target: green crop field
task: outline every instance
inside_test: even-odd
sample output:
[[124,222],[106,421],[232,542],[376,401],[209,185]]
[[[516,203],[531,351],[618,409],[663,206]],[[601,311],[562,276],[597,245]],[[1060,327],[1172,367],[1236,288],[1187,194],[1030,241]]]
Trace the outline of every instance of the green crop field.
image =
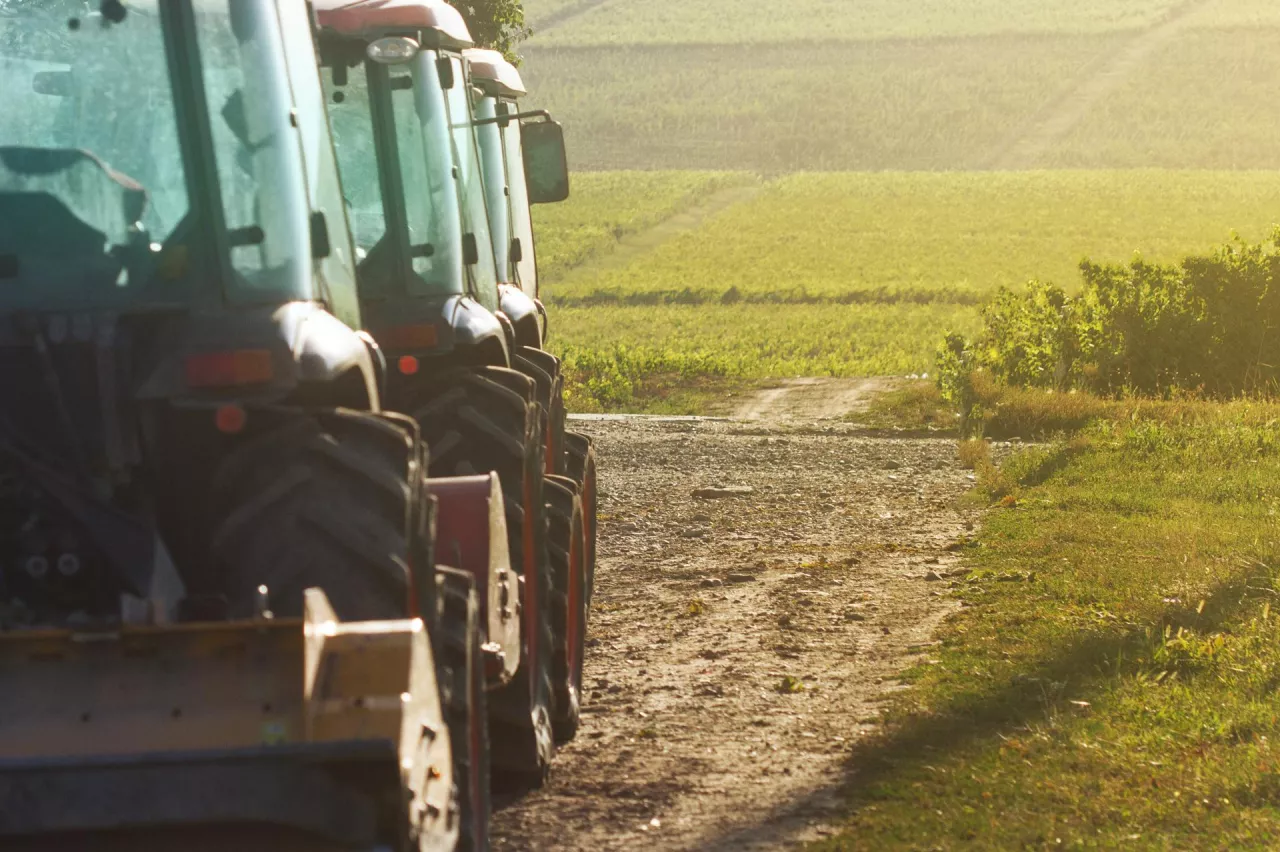
[[1094,107],[1048,157],[1046,164],[1054,167],[1115,168],[1141,167],[1254,169],[1280,166],[1280,110],[1271,107],[1276,82],[1280,79],[1280,28],[1259,30],[1187,30],[1146,60],[1142,74],[1133,76],[1113,94]]
[[565,204],[538,206],[534,212],[538,238],[537,249],[540,275],[553,280],[567,270],[614,246],[622,237],[653,226],[722,188],[756,181],[754,177],[746,173],[621,171],[617,172],[589,172],[573,175],[571,202]]
[[1271,0],[1208,0],[1202,7],[1192,13],[1191,22],[1196,25],[1209,26],[1241,26],[1245,27],[1268,26],[1280,26],[1280,6]]
[[535,0],[524,3],[526,21],[536,33],[539,31],[541,22],[558,16],[581,5],[584,0]]
[[[590,169],[647,168],[752,169],[765,172],[802,170],[979,169],[999,167],[1004,152],[1054,113],[1055,106],[1126,42],[1125,36],[1103,35],[996,37],[966,40],[815,44],[798,51],[785,45],[761,45],[750,50],[728,47],[529,48],[525,72],[541,106],[551,109],[566,126],[576,167]],[[1280,104],[1270,91],[1280,72],[1280,29],[1242,32],[1232,29],[1189,29],[1159,49],[1080,116],[1032,165],[1047,167],[1128,168],[1280,168],[1280,147],[1276,143]]]
[[[607,0],[539,36],[545,44],[732,44],[825,39],[858,40],[980,35],[1002,33],[1095,32],[1148,26],[1178,4],[1178,0],[923,0],[916,2],[893,0],[788,0],[784,5],[772,0],[700,0],[696,4],[677,0]],[[568,4],[562,0],[527,3],[528,14],[534,20],[564,9]]]
[[[578,168],[745,168],[759,171],[1001,168],[1010,147],[1065,110],[1071,117],[1026,166],[1098,168],[1280,168],[1276,139],[1280,105],[1269,93],[1280,67],[1280,6],[1260,0],[1209,0],[1197,6],[1170,2],[1048,2],[989,0],[901,4],[890,0],[852,4],[830,0],[809,0],[783,17],[754,14],[735,0],[689,4],[611,0],[578,14],[534,36],[525,48],[525,70],[539,103],[555,111],[568,127]],[[1176,7],[1185,11],[1180,31],[1143,48],[1149,27]]]
[[787,305],[703,305],[671,305],[636,307],[550,307],[551,349],[565,359],[568,403],[573,410],[650,410],[689,413],[708,402],[707,396],[681,397],[674,407],[667,398],[671,393],[709,381],[714,394],[749,380],[795,376],[903,375],[931,369],[939,328],[970,332],[978,327],[978,312],[974,307],[957,305]]
[[[562,348],[598,386],[578,398],[583,405],[646,405],[648,377],[753,379],[776,375],[926,372],[942,333],[976,322],[978,306],[998,288],[1036,278],[1075,287],[1079,261],[1126,262],[1136,255],[1168,263],[1240,236],[1256,242],[1280,219],[1280,102],[1271,90],[1280,76],[1280,5],[1266,0],[946,0],[791,0],[784,6],[764,0],[601,0],[530,0],[529,19],[550,21],[525,47],[525,74],[538,105],[548,107],[566,127],[579,195],[563,208],[539,210],[544,291]],[[744,179],[743,172],[764,176],[751,198],[645,243],[625,238]]]
[[747,50],[732,46],[698,48],[658,47],[527,49],[525,74],[539,105],[549,109],[564,123],[576,169],[654,168],[751,169],[756,171],[985,168],[1034,120],[1045,102],[1061,96],[1072,79],[1120,44],[1117,36],[1066,36],[933,42],[827,43],[804,46],[764,45]]
[[1145,171],[1127,172],[888,173],[800,174],[771,181],[757,195],[622,262],[598,262],[615,244],[614,236],[588,223],[644,223],[698,201],[708,191],[750,178],[726,174],[608,173],[580,175],[578,194],[562,207],[538,209],[543,278],[543,297],[549,305],[555,347],[575,364],[579,407],[642,406],[649,377],[677,384],[701,376],[749,380],[774,376],[924,373],[932,369],[933,352],[945,331],[973,329],[979,305],[1000,285],[1017,286],[1034,277],[1074,287],[1079,260],[1125,263],[1138,253],[1149,260],[1171,262],[1230,240],[1233,230],[1250,241],[1263,238],[1280,218],[1280,173]]
[[1125,263],[1137,253],[1151,260],[1170,261],[1230,240],[1233,227],[1246,239],[1260,240],[1280,218],[1280,173],[1200,172],[1069,172],[803,174],[776,180],[752,201],[734,207],[695,230],[658,247],[629,266],[598,271],[589,266],[549,284],[545,294],[552,302],[703,302],[737,298],[747,301],[935,301],[973,303],[984,300],[999,285],[1018,285],[1036,277],[1071,287],[1080,259]]

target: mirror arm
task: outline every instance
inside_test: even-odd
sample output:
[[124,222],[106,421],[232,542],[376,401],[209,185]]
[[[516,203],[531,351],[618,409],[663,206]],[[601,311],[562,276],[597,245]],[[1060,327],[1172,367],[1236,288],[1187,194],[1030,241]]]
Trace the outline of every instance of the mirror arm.
[[520,121],[526,119],[539,118],[547,121],[551,121],[551,114],[546,110],[538,110],[534,111],[526,112],[505,115],[492,118],[480,119],[474,121],[470,124],[475,127],[504,122]]

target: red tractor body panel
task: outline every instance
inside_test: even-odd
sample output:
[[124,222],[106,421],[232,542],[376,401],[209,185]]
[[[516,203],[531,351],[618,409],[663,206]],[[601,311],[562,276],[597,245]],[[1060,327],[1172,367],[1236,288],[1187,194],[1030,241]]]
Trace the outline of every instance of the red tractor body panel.
[[500,685],[512,678],[520,661],[520,581],[510,564],[503,495],[496,472],[483,475],[428,479],[428,492],[437,499],[437,522],[436,559],[438,563],[465,571],[474,577],[476,590],[486,617],[486,673],[490,686]]

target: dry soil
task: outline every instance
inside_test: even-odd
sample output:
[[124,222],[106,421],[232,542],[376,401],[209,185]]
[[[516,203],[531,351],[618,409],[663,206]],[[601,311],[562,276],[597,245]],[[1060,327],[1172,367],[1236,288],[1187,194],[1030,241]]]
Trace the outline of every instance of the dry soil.
[[[826,380],[762,392],[730,420],[631,418],[577,422],[597,440],[601,469],[601,535],[596,597],[591,615],[582,728],[576,740],[560,751],[547,787],[503,806],[495,816],[496,849],[546,850],[684,849],[723,850],[787,848],[830,832],[852,744],[875,727],[879,704],[900,685],[895,675],[928,655],[932,633],[955,605],[945,591],[958,560],[945,548],[970,530],[977,517],[956,506],[971,477],[957,465],[954,440],[876,435],[838,418],[843,409],[856,409],[875,384]],[[709,499],[693,492],[715,486],[746,487],[750,492]]]

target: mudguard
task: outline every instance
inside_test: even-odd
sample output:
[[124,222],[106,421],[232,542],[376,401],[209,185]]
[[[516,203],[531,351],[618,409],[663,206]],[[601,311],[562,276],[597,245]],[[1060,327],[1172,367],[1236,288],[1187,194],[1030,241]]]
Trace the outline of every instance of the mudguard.
[[509,284],[499,285],[501,311],[511,320],[515,328],[517,345],[540,349],[543,339],[539,307],[536,301],[517,287]]
[[435,359],[443,359],[453,355],[466,362],[505,366],[510,363],[510,354],[500,322],[494,314],[469,297],[456,295],[437,299],[416,298],[392,299],[369,303],[362,308],[365,325],[394,365],[396,358],[406,355]]
[[[251,393],[254,400],[275,401],[288,397],[304,385],[322,386],[355,374],[364,393],[366,406],[376,408],[378,403],[378,375],[373,353],[359,334],[314,302],[294,302],[278,308],[265,307],[227,313],[207,314],[193,313],[173,318],[161,329],[157,351],[163,353],[137,392],[139,400],[220,398]],[[269,351],[271,363],[271,377],[250,387],[191,389],[187,372],[189,358],[232,351]],[[360,407],[356,400],[336,400],[332,403]]]
[[503,496],[497,473],[426,480],[428,491],[438,500],[437,517],[436,558],[438,562],[465,571],[474,577],[478,596],[482,604],[482,621],[486,626],[485,644],[486,676],[490,689],[511,680],[519,664],[521,653],[519,577],[511,568]]

